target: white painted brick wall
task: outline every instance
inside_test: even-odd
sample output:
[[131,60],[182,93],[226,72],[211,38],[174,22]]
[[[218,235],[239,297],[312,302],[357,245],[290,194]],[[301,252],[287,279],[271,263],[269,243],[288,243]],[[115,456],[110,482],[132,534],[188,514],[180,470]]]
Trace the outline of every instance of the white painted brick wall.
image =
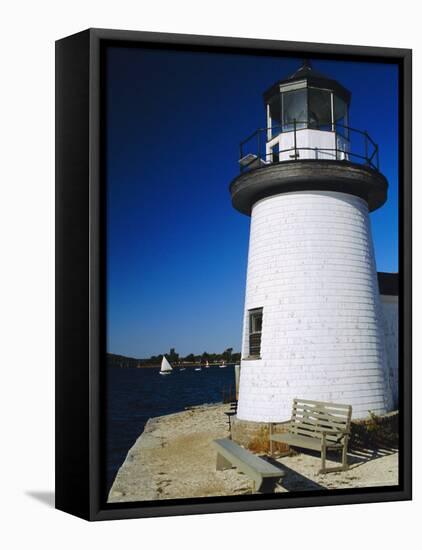
[[384,330],[387,360],[387,367],[390,384],[392,390],[393,404],[394,409],[398,409],[398,390],[399,386],[398,375],[398,296],[393,296],[381,295],[381,300],[384,316]]
[[[351,404],[354,418],[366,417],[369,410],[382,414],[392,408],[392,400],[385,367],[385,349],[383,325],[367,204],[360,198],[336,192],[295,192],[266,198],[256,203],[252,210],[247,278],[238,415],[241,419],[255,421],[282,421],[290,418],[292,399],[297,397]],[[248,309],[263,307],[263,327],[260,360],[247,360],[249,334]]]

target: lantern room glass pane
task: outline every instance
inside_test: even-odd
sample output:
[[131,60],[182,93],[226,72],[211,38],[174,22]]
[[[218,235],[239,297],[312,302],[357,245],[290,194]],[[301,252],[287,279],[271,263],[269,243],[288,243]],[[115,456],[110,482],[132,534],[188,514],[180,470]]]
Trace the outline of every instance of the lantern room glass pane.
[[348,129],[343,127],[348,126],[348,118],[347,113],[348,107],[345,101],[335,95],[334,96],[334,117],[335,131],[340,134],[347,138],[348,136]]
[[308,95],[309,93],[309,106],[308,110],[309,124],[309,128],[319,129],[320,130],[331,131],[332,127],[331,98],[331,91],[313,88],[309,88]]
[[282,94],[282,107],[283,127],[283,131],[289,131],[294,129],[294,122],[296,119],[296,129],[307,127],[308,114],[307,103],[307,89],[293,91]]
[[271,122],[269,122],[269,138],[277,136],[281,131],[281,96],[277,95],[269,101],[268,105]]

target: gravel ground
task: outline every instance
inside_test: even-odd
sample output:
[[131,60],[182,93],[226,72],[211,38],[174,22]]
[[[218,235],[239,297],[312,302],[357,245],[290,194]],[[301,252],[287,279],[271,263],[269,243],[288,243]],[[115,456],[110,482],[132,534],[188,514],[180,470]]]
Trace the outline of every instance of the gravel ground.
[[[183,412],[150,419],[143,432],[129,452],[117,475],[109,494],[108,502],[124,502],[194,497],[252,494],[252,481],[236,470],[215,471],[216,453],[210,442],[215,439],[228,436],[228,426],[224,412],[229,406],[220,404],[196,407]],[[382,486],[398,484],[398,452],[384,451],[374,455],[369,452],[349,454],[349,471],[317,475],[320,464],[319,454],[306,452],[292,456],[274,459],[285,471],[285,476],[275,492],[290,492],[307,490]],[[337,465],[329,459],[326,466]]]

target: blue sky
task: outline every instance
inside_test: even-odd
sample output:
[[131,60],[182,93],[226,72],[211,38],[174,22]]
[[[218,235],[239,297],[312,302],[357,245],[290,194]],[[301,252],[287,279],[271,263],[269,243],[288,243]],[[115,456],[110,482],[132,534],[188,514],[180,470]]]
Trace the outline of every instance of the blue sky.
[[[107,54],[107,327],[107,351],[137,357],[145,357],[165,352],[174,346],[179,353],[221,352],[228,347],[240,350],[249,229],[249,218],[232,209],[228,187],[230,182],[238,173],[239,142],[259,127],[266,126],[262,93],[276,81],[293,73],[301,64],[302,59],[112,47]],[[352,92],[350,126],[367,131],[380,146],[380,168],[389,181],[388,202],[371,216],[378,271],[395,272],[398,268],[398,146],[398,71],[395,65],[334,61],[311,60],[315,69],[339,81]]]

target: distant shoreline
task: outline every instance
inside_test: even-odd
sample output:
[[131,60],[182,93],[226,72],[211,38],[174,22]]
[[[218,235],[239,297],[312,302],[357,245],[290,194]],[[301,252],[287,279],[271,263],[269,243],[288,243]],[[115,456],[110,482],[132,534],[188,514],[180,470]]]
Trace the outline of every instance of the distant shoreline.
[[210,367],[218,367],[224,362],[226,366],[231,366],[240,363],[241,358],[240,353],[232,353],[231,355],[209,354],[204,354],[195,356],[192,354],[184,357],[180,357],[176,354],[174,355],[168,354],[156,356],[152,356],[149,358],[135,358],[111,353],[107,353],[106,356],[107,365],[114,368],[156,368],[161,367],[162,357],[166,357],[172,367],[177,369],[182,368],[197,368],[201,367],[206,368],[206,363]]
[[[160,368],[161,363],[148,363],[150,364],[128,365],[123,365],[121,366],[113,364],[109,364],[110,367],[113,368],[125,370],[126,369],[143,369]],[[183,363],[180,364],[176,363],[171,366],[176,370],[180,368],[207,368],[204,364],[194,363]],[[213,368],[220,367],[221,361],[216,363],[210,363],[209,368]],[[235,363],[226,363],[225,366],[230,367],[235,366]]]

